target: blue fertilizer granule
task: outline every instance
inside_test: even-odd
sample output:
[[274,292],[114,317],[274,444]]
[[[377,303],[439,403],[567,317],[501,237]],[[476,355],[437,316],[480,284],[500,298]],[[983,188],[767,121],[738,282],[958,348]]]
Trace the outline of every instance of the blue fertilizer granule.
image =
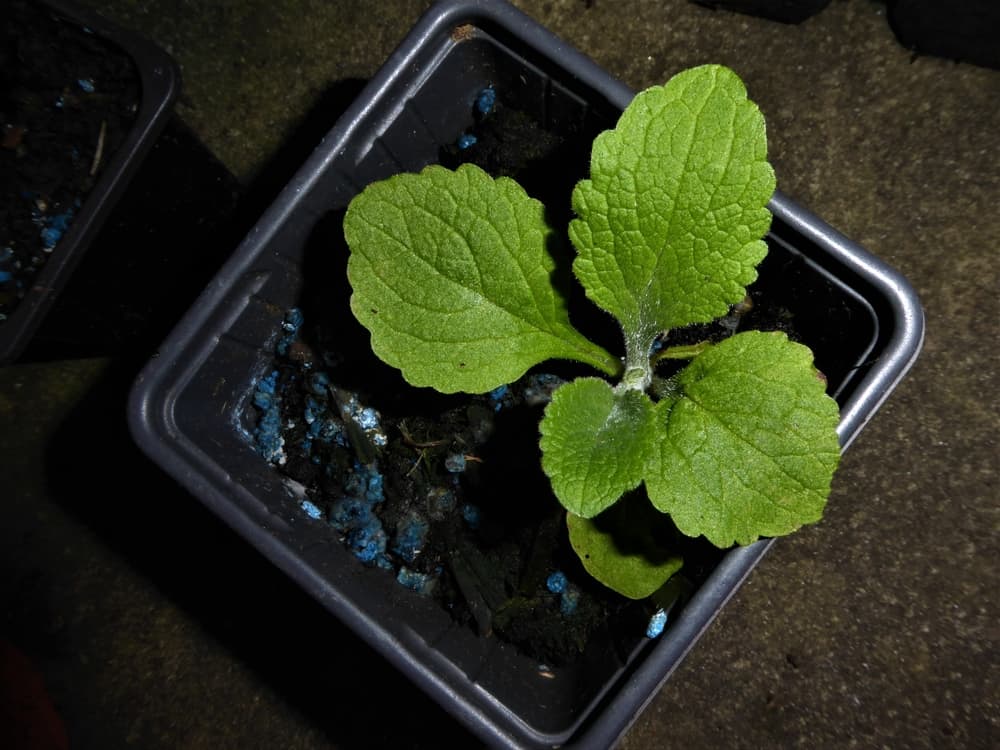
[[362,498],[371,504],[376,504],[384,500],[384,480],[381,474],[372,466],[365,466],[355,462],[354,470],[345,482],[344,489],[351,496]]
[[431,593],[435,578],[430,575],[411,570],[405,566],[401,566],[396,578],[398,583],[420,594],[427,594]]
[[652,616],[649,621],[645,635],[651,639],[657,638],[663,631],[667,620],[667,613],[662,609],[658,609]]
[[481,513],[479,508],[472,504],[464,504],[461,509],[462,516],[464,520],[470,528],[475,529],[479,527],[481,520]]
[[368,523],[372,515],[372,504],[359,497],[344,497],[335,501],[330,509],[329,521],[338,531],[345,532]]
[[296,333],[304,322],[304,317],[302,311],[297,308],[292,308],[287,313],[282,323],[282,328],[288,332],[292,333]]
[[310,518],[318,520],[322,517],[322,513],[318,506],[308,500],[303,500],[301,503],[301,508]]
[[529,375],[523,390],[524,401],[530,405],[541,405],[546,404],[551,400],[552,394],[555,390],[565,382],[557,376],[545,373]]
[[366,563],[373,563],[385,553],[387,541],[385,532],[377,518],[372,516],[368,523],[348,533],[346,540],[357,558]]
[[379,427],[379,416],[376,410],[370,407],[368,407],[361,410],[356,419],[359,426],[366,430],[372,430]]
[[74,213],[72,209],[45,219],[45,224],[40,233],[43,244],[43,249],[50,251],[56,246],[63,235],[68,229]]
[[564,573],[560,571],[555,571],[546,579],[546,586],[549,591],[554,594],[561,594],[566,590],[567,584],[567,579]]
[[569,616],[575,613],[580,597],[580,593],[573,587],[567,586],[560,596],[560,611],[563,616]]
[[305,423],[311,425],[326,412],[326,408],[325,404],[321,404],[311,397],[307,397],[303,416]]
[[507,385],[501,385],[489,393],[488,396],[493,405],[496,412],[500,411],[504,404],[504,400],[508,396],[509,388]]
[[475,102],[475,110],[481,115],[486,115],[494,108],[496,101],[496,92],[493,86],[488,86],[479,93]]
[[410,511],[398,524],[392,551],[398,555],[407,562],[413,562],[419,554],[425,543],[428,530],[428,522],[415,511]]
[[464,455],[460,454],[451,454],[445,458],[445,466],[446,470],[452,473],[461,473],[465,471],[466,465],[466,459]]
[[317,396],[326,396],[331,382],[329,376],[324,372],[320,371],[312,374],[309,380],[309,386],[312,392]]
[[304,321],[304,317],[301,311],[297,308],[292,308],[286,314],[282,322],[281,326],[285,333],[278,341],[275,347],[276,352],[283,357],[288,355],[289,349],[296,339],[300,328]]
[[283,449],[284,439],[281,434],[281,417],[277,401],[274,401],[263,413],[254,432],[254,438],[258,451],[267,461],[280,464],[284,463],[286,457]]

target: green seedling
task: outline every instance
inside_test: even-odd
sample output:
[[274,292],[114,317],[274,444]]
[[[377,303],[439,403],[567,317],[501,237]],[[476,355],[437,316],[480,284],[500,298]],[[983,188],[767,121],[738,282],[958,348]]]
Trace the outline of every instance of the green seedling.
[[[591,301],[619,321],[624,339],[624,359],[614,356],[573,328],[565,300],[555,286],[543,206],[508,177],[495,179],[468,163],[453,171],[437,166],[372,184],[351,202],[344,221],[354,315],[370,331],[373,350],[412,384],[448,392],[484,393],[520,378],[529,368],[554,357],[593,365],[604,377],[581,377],[557,389],[540,422],[542,466],[566,512],[571,543],[587,570],[604,584],[633,599],[652,595],[681,565],[679,557],[664,549],[647,510],[669,515],[679,532],[725,547],[789,533],[821,517],[840,454],[836,428],[840,416],[808,349],[777,332],[744,331],[718,342],[657,350],[666,332],[717,319],[743,300],[765,254],[775,176],[767,160],[764,118],[736,74],[723,66],[693,68],[637,95],[614,128],[596,137],[588,178],[575,185],[569,236],[577,252],[572,271]],[[689,362],[670,376],[660,374],[667,360]],[[635,491],[645,487],[644,506],[632,511]]]

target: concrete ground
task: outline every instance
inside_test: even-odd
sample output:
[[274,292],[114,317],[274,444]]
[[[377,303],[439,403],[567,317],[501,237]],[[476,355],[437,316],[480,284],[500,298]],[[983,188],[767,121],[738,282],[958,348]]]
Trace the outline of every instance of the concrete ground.
[[[835,0],[820,16],[795,27],[669,0],[521,0],[517,5],[636,88],[663,81],[684,66],[722,62],[737,70],[768,118],[770,152],[782,190],[909,276],[927,311],[927,340],[919,362],[843,459],[825,520],[777,544],[623,740],[623,748],[991,748],[1000,746],[998,435],[1000,416],[997,322],[1000,318],[1000,71],[916,55],[896,44],[879,2]],[[122,420],[124,391],[135,370],[115,356],[21,364],[0,368],[0,597],[0,630],[40,667],[75,748],[311,748],[476,746],[452,721],[358,643],[337,646],[345,631],[132,450]],[[215,156],[247,186],[337,83],[370,76],[427,4],[421,1],[223,0],[85,0],[107,17],[156,41],[174,55],[184,71],[184,93],[176,112]],[[379,699],[389,699],[401,716],[389,719]],[[356,674],[357,685],[339,686],[343,674]]]

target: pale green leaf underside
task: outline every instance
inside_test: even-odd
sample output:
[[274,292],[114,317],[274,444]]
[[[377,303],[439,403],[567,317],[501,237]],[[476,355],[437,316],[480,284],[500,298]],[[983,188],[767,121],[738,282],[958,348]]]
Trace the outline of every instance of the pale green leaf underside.
[[680,531],[691,536],[703,535],[719,547],[751,543],[760,537],[784,535],[821,518],[840,453],[836,429],[839,419],[837,403],[825,394],[825,383],[813,365],[810,349],[790,341],[781,333],[745,332],[719,343],[696,358],[678,377],[682,398],[657,404],[657,441],[645,478],[648,495],[656,508],[670,514]]
[[401,174],[369,186],[351,202],[344,220],[345,237],[351,250],[347,273],[353,288],[350,308],[371,334],[373,351],[385,362],[401,370],[408,383],[444,391],[484,392],[517,379],[530,367],[549,358],[579,359],[613,375],[619,362],[571,327],[565,303],[550,281],[554,264],[545,247],[549,230],[543,218],[543,207],[510,178],[494,179],[474,165],[462,165],[455,171],[432,165],[419,174]]
[[[589,574],[604,585],[629,598],[641,599],[651,595],[682,567],[684,559],[661,549],[648,532],[648,524],[634,523],[609,527],[594,519],[586,519],[568,512],[567,523],[571,545]],[[627,531],[625,539],[619,532],[623,530]]]
[[564,385],[555,391],[541,423],[542,464],[562,505],[573,514],[586,518],[593,517],[614,503],[626,492],[637,487],[642,481],[648,453],[653,445],[654,425],[653,404],[645,394],[632,390],[617,392],[605,381],[594,378],[581,378]]
[[579,254],[573,268],[591,300],[620,320],[628,338],[647,339],[657,331],[711,320],[726,313],[728,306],[743,298],[746,286],[756,278],[756,266],[766,254],[765,234],[772,218],[766,206],[775,188],[774,172],[767,161],[764,118],[755,104],[747,100],[744,85],[733,71],[716,64],[684,70],[665,84],[640,92],[622,115],[615,129],[601,134],[593,145],[590,179],[579,182],[573,194],[573,208],[578,216],[568,229]]

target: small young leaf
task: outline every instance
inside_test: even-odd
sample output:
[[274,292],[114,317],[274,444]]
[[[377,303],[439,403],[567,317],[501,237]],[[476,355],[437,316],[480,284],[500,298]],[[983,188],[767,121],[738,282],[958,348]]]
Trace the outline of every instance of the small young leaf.
[[417,174],[401,174],[369,186],[351,202],[344,220],[345,237],[351,249],[347,273],[353,288],[350,308],[372,335],[372,348],[381,359],[400,370],[409,383],[448,392],[484,392],[517,379],[530,367],[549,358],[577,359],[612,375],[621,367],[615,358],[577,332],[570,324],[566,306],[550,279],[555,264],[545,248],[548,234],[541,203],[530,198],[512,179],[494,179],[477,167],[466,164],[453,171],[434,165]]
[[681,396],[656,404],[658,441],[645,476],[648,494],[655,508],[670,514],[680,531],[691,536],[703,535],[719,547],[751,543],[759,537],[783,535],[820,519],[840,455],[836,429],[839,419],[837,403],[825,394],[825,384],[813,364],[810,349],[789,341],[784,334],[752,331],[735,335],[700,354],[676,377]]
[[683,559],[672,552],[656,531],[668,523],[665,517],[660,514],[641,496],[627,497],[593,519],[585,519],[568,512],[567,520],[570,542],[588,573],[606,586],[627,597],[634,599],[645,598],[660,589],[683,565]]
[[645,394],[635,390],[617,391],[601,379],[581,378],[557,388],[545,411],[541,426],[542,465],[561,504],[573,514],[586,518],[595,516],[641,482],[650,451],[653,447],[654,425],[653,404]]
[[657,331],[713,320],[745,296],[745,287],[756,278],[755,268],[767,252],[762,237],[769,228],[771,216],[766,206],[775,188],[774,172],[766,160],[766,137],[763,117],[755,104],[747,100],[745,88],[736,74],[723,66],[709,65],[683,71],[665,84],[640,92],[622,115],[615,129],[600,134],[593,145],[590,179],[581,181],[573,192],[573,207],[579,218],[572,221],[568,232],[579,253],[573,268],[591,300],[620,320],[633,355],[643,357]]

